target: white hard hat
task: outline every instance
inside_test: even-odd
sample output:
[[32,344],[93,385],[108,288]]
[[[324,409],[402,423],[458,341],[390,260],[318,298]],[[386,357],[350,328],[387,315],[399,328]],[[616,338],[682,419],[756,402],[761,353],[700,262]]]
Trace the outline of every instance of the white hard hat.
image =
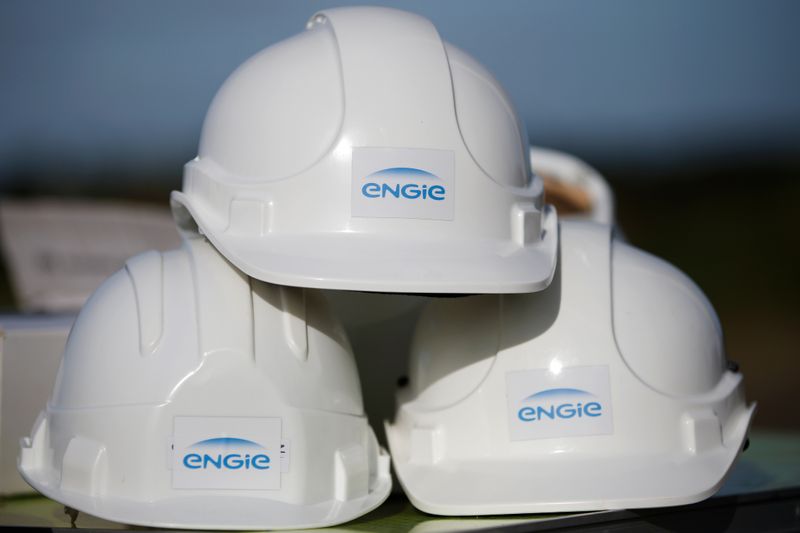
[[555,267],[558,235],[555,212],[542,204],[542,179],[531,175],[525,130],[506,95],[495,79],[469,55],[442,40],[431,23],[420,16],[388,8],[355,7],[324,10],[312,18],[305,32],[261,51],[236,70],[218,91],[205,120],[197,158],[185,165],[183,192],[173,192],[172,203],[176,219],[185,232],[201,232],[237,267],[256,279],[290,286],[406,293],[514,293],[541,290],[549,284]]
[[520,295],[487,295],[432,300],[422,314],[414,337],[408,386],[399,391],[396,418],[386,426],[393,461],[399,480],[415,507],[434,514],[467,515],[580,511],[677,505],[699,501],[717,490],[743,447],[754,407],[745,403],[741,374],[727,368],[719,323],[706,298],[688,278],[667,263],[612,239],[608,225],[562,221],[559,267],[551,287],[539,293]]
[[72,329],[50,403],[37,421],[30,439],[23,440],[19,472],[39,492],[70,507],[114,521],[149,526],[214,529],[294,528],[327,526],[351,520],[377,507],[390,493],[389,457],[378,445],[364,415],[358,376],[347,339],[319,291],[277,286],[249,279],[230,265],[204,238],[187,241],[182,249],[165,253],[150,252],[129,260],[125,268],[106,281],[88,301]]

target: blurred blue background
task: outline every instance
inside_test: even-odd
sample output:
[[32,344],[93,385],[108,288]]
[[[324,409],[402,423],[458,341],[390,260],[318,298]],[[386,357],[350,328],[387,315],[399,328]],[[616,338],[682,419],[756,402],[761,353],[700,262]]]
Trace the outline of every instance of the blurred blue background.
[[[800,402],[798,340],[800,325],[800,242],[797,218],[800,188],[800,2],[773,0],[687,1],[626,0],[604,1],[441,0],[373,3],[410,9],[432,19],[445,39],[468,51],[492,70],[514,99],[534,143],[570,152],[586,160],[606,175],[617,193],[619,222],[631,242],[672,262],[696,280],[715,305],[726,333],[728,355],[742,364],[750,397],[762,403],[756,424],[798,428],[800,418],[785,406]],[[179,188],[183,163],[194,157],[204,114],[218,87],[235,67],[260,49],[303,30],[305,22],[318,9],[343,4],[331,1],[89,0],[1,0],[0,5],[0,195],[98,196],[147,199],[166,206],[169,189]],[[0,306],[13,303],[0,274]]]
[[[514,99],[535,143],[568,150],[594,163],[633,166],[651,170],[638,176],[660,176],[688,163],[736,159],[796,160],[800,151],[800,3],[789,1],[561,1],[555,2],[442,0],[434,2],[371,2],[410,9],[431,18],[444,38],[468,51],[492,70]],[[73,178],[97,179],[98,170],[123,169],[126,175],[181,173],[181,165],[194,155],[204,113],[217,88],[237,65],[261,48],[302,30],[306,19],[318,9],[343,3],[328,1],[190,1],[4,0],[0,5],[0,188],[20,174],[38,179],[67,173]]]

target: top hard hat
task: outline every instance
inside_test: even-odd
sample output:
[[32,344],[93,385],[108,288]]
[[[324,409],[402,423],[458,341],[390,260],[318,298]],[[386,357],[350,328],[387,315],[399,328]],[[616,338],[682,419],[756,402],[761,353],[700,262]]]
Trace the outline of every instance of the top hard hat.
[[358,7],[327,10],[313,16],[304,32],[256,54],[232,74],[216,95],[205,120],[197,158],[186,165],[182,192],[173,192],[172,203],[176,220],[185,233],[203,233],[228,260],[252,277],[273,283],[302,287],[412,293],[516,293],[543,290],[553,278],[558,238],[555,212],[542,203],[543,180],[531,174],[525,131],[508,98],[495,79],[470,56],[442,40],[433,25],[422,17],[393,9]]

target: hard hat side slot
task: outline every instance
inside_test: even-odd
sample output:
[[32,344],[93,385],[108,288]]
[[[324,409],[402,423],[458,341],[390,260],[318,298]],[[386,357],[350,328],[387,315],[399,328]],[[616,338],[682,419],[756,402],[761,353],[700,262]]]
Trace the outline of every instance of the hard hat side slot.
[[142,356],[153,355],[162,337],[164,326],[163,260],[161,252],[150,251],[129,259],[125,264],[125,268],[132,282],[135,294],[139,326],[140,352]]

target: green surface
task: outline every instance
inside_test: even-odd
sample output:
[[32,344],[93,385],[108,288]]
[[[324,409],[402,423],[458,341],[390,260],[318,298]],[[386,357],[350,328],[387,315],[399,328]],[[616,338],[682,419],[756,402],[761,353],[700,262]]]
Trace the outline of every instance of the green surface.
[[[742,455],[718,496],[741,495],[790,488],[800,488],[800,432],[772,432],[758,431],[751,434],[751,447]],[[430,533],[437,532],[462,531],[544,520],[553,520],[565,515],[525,515],[494,517],[468,517],[450,518],[438,517],[422,513],[413,508],[405,497],[398,494],[393,496],[377,510],[361,518],[344,525],[323,530],[329,532],[357,532],[370,531]],[[70,519],[62,505],[38,495],[3,499],[0,503],[0,526],[70,527]],[[126,529],[143,529],[106,521],[81,512],[74,523],[79,528]]]

